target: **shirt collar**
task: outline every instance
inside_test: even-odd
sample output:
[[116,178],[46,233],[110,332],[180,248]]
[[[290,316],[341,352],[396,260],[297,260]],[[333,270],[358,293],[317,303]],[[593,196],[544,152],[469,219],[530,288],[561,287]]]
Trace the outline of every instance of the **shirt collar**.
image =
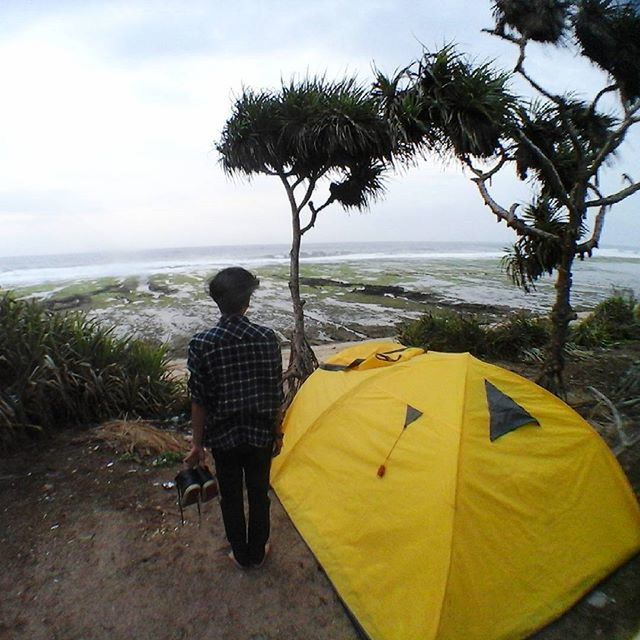
[[222,315],[217,324],[223,326],[229,324],[244,324],[249,323],[248,318],[244,315],[232,314],[227,315]]

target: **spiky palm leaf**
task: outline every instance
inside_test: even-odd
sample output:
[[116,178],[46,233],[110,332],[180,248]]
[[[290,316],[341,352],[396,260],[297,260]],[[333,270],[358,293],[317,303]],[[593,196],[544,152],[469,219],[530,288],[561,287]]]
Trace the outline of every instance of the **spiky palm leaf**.
[[640,10],[637,2],[621,2],[613,0],[581,0],[578,4],[578,8],[573,19],[575,34],[583,54],[612,76],[619,86],[623,99],[629,101],[640,98],[640,34]]
[[543,231],[554,234],[560,240],[556,241],[531,235],[521,236],[511,249],[507,251],[501,262],[503,268],[515,284],[528,292],[535,288],[535,282],[545,274],[551,274],[557,267],[562,256],[562,248],[560,239],[567,230],[568,222],[563,210],[557,207],[552,200],[540,198],[525,209],[523,217],[529,225]]
[[506,25],[518,32],[525,38],[541,42],[557,43],[561,39],[566,28],[571,2],[562,0],[496,0],[493,5],[493,12],[497,23],[496,30],[501,33]]
[[0,449],[18,440],[31,430],[45,431],[63,426],[127,414],[158,415],[170,411],[179,399],[181,387],[169,374],[167,350],[125,338],[114,338],[112,328],[104,328],[80,314],[62,315],[46,310],[41,304],[16,300],[11,295],[3,295],[0,300]]
[[453,46],[447,46],[434,54],[425,52],[415,72],[413,90],[418,96],[422,109],[420,116],[422,121],[432,126],[439,133],[434,138],[436,144],[460,158],[474,157],[485,158],[495,155],[500,148],[501,137],[511,122],[513,99],[507,88],[508,74],[497,72],[488,63],[477,65],[457,52]]
[[380,163],[373,162],[356,164],[350,168],[346,177],[341,182],[332,182],[330,186],[331,197],[345,208],[365,209],[369,203],[379,197],[384,191],[383,175],[386,168]]
[[585,169],[597,155],[616,122],[614,118],[606,114],[591,109],[589,105],[568,96],[561,105],[544,101],[537,101],[519,110],[520,132],[525,135],[520,136],[515,146],[516,169],[519,177],[524,180],[530,177],[541,185],[541,192],[544,197],[561,200],[555,184],[548,173],[545,164],[532,144],[550,160],[560,178],[564,190],[568,193],[583,178]]
[[374,87],[374,92],[395,136],[396,149],[400,149],[400,156],[411,158],[411,153],[405,153],[405,147],[413,147],[422,153],[436,150],[462,158],[474,157],[485,158],[493,156],[499,151],[501,138],[512,119],[513,96],[507,90],[508,74],[496,72],[489,64],[476,65],[470,60],[458,53],[451,44],[433,53],[425,51],[421,59],[389,79],[379,72]]
[[[348,181],[354,167],[391,160],[392,140],[387,123],[380,115],[377,101],[353,79],[332,82],[321,78],[308,78],[302,81],[285,84],[277,91],[256,92],[246,89],[234,104],[233,111],[223,130],[221,138],[216,147],[220,154],[223,168],[229,173],[239,173],[249,176],[258,173],[278,173],[305,178],[317,178],[331,171],[341,173],[344,181]],[[352,189],[356,183],[352,179],[350,183]]]

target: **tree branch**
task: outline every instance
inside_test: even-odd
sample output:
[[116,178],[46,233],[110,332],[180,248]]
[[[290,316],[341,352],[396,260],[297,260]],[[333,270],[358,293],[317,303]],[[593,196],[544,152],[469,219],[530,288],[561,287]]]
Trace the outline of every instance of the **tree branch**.
[[308,178],[309,183],[306,191],[298,207],[298,213],[301,213],[303,209],[309,201],[312,195],[316,185],[317,180],[317,176],[312,176]]
[[282,182],[286,191],[288,199],[290,203],[291,210],[299,215],[299,210],[295,199],[294,190],[293,192],[294,187],[288,182],[287,177],[284,171],[279,171],[278,175]]
[[314,227],[317,217],[318,213],[334,201],[331,195],[326,202],[318,208],[316,209],[311,201],[309,203],[309,208],[312,214],[309,222],[306,226],[301,229],[301,235],[303,235],[309,230]]
[[609,206],[617,203],[636,192],[640,190],[640,182],[637,182],[615,193],[605,197],[600,197],[596,200],[586,201],[585,206],[589,208],[596,207]]
[[468,158],[464,158],[463,161],[476,176],[484,181],[488,180],[500,170],[504,165],[508,158],[503,148],[501,151],[501,157],[499,161],[493,168],[486,172],[480,170],[475,168],[472,163]]
[[614,84],[606,86],[597,93],[589,108],[588,116],[586,117],[590,118],[594,115],[598,102],[606,93],[618,90],[618,85],[614,83]]
[[566,117],[566,101],[563,96],[554,94],[545,89],[526,72],[524,68],[525,50],[528,40],[526,38],[518,39],[507,37],[505,38],[517,44],[520,51],[517,63],[514,68],[514,72],[519,74],[539,93],[557,105],[560,116],[567,129],[570,138],[573,144],[575,152],[582,158],[584,154],[580,142],[578,134],[571,119]]
[[499,221],[505,221],[508,227],[513,228],[518,235],[534,236],[551,240],[558,240],[557,236],[551,233],[536,228],[529,225],[521,218],[514,214],[519,204],[513,204],[508,210],[501,206],[492,198],[487,189],[486,184],[487,179],[481,174],[471,180],[476,184],[485,203],[497,217]]
[[566,191],[559,175],[555,167],[551,161],[538,146],[529,139],[522,131],[518,131],[517,134],[523,142],[533,150],[542,163],[548,178],[550,178],[556,191],[558,198],[569,210],[573,215],[577,215],[578,213],[574,205]]
[[[298,213],[301,213],[303,209],[307,204],[312,196],[318,181],[327,173],[328,169],[325,167],[314,174],[308,177],[309,183],[308,187],[298,207]],[[300,179],[298,183],[302,181]]]
[[588,241],[581,243],[576,246],[576,255],[579,255],[582,260],[586,254],[591,257],[593,249],[598,247],[601,233],[604,226],[604,221],[606,213],[608,209],[608,205],[602,205],[596,217],[594,223],[594,230],[592,236]]
[[616,130],[610,133],[607,139],[601,148],[599,152],[591,164],[587,169],[587,179],[596,174],[602,164],[606,159],[622,142],[629,128],[640,121],[640,117],[636,117],[636,113],[640,110],[640,102],[632,109],[625,109],[625,117]]

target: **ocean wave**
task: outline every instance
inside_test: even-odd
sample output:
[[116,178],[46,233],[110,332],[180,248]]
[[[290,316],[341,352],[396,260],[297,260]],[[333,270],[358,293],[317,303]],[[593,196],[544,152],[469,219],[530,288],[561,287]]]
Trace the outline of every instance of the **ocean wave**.
[[[289,262],[288,247],[282,245],[221,247],[182,249],[150,250],[117,254],[84,254],[11,258],[0,258],[0,288],[18,288],[50,283],[94,280],[107,277],[119,278],[157,274],[188,273],[207,274],[226,267],[242,265],[251,268],[285,265]],[[304,246],[300,257],[303,264],[362,263],[371,262],[384,271],[384,264],[406,261],[427,264],[440,261],[498,261],[504,254],[504,249],[496,245],[459,243],[332,243]],[[599,250],[593,254],[598,262],[626,260],[633,264],[640,260],[640,249],[616,247]]]

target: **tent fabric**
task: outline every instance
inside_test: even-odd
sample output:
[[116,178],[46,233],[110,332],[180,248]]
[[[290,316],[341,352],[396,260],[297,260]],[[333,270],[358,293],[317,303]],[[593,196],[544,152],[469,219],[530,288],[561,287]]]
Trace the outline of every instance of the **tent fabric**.
[[[284,448],[272,465],[272,484],[283,505],[353,616],[372,640],[439,639],[522,639],[558,616],[610,572],[640,550],[640,509],[620,465],[596,432],[570,407],[532,382],[466,354],[448,354],[401,348],[395,343],[366,343],[337,354],[328,363],[347,367],[342,370],[317,370],[303,385],[286,415]],[[488,384],[532,418],[492,440],[490,403],[499,395],[488,391]],[[377,473],[383,463],[387,472]]]

